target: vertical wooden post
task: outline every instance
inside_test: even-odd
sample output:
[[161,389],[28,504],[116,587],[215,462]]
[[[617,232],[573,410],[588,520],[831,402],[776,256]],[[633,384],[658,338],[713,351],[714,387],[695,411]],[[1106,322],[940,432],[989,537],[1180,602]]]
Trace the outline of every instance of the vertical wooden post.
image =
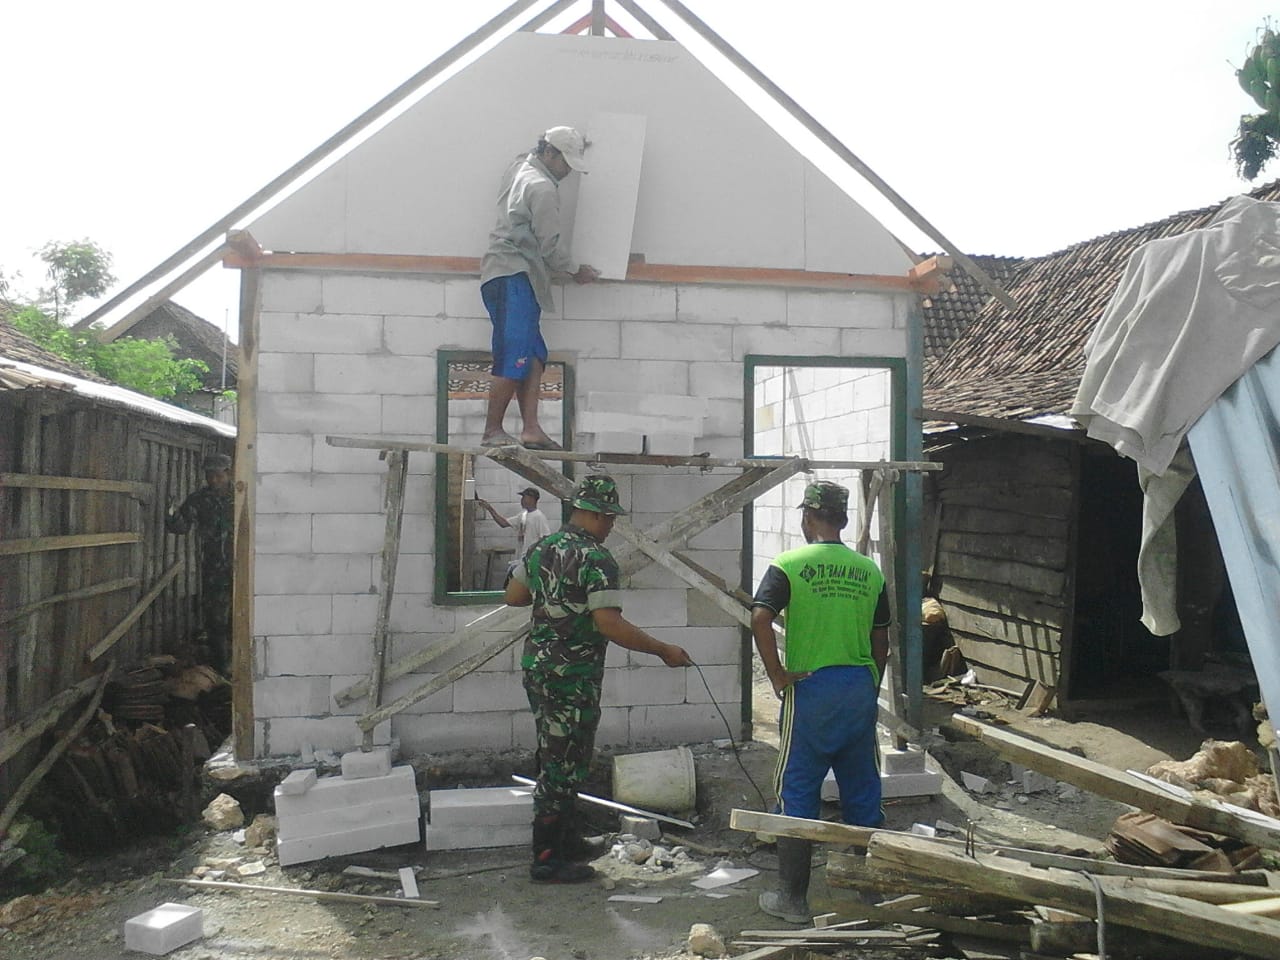
[[[886,589],[891,610],[898,610],[897,601],[898,593],[896,579],[897,547],[895,525],[895,497],[897,470],[876,470],[878,491],[876,495],[876,507],[879,514],[880,565],[886,580]],[[906,625],[896,621],[892,626],[890,648],[894,653],[888,662],[890,711],[896,719],[904,719],[905,702],[904,691],[904,665],[903,661],[904,645],[901,641]],[[895,743],[898,749],[905,749],[907,740],[895,732]]]
[[240,350],[238,380],[239,421],[235,462],[234,553],[234,572],[231,625],[232,631],[233,749],[236,759],[249,759],[254,751],[253,676],[254,527],[257,428],[256,419],[257,360],[261,295],[261,268],[245,268],[241,275],[240,308]]
[[605,6],[604,0],[592,0],[592,5],[590,31],[591,36],[604,36],[606,23]]
[[[389,626],[390,608],[394,592],[401,536],[408,465],[408,451],[399,449],[387,452],[388,474],[385,501],[385,533],[381,569],[379,603],[373,638],[372,660],[369,683],[369,713],[381,707],[383,675]],[[362,749],[369,750],[373,747],[373,728],[364,731]]]
[[[43,610],[28,616],[21,625],[21,633],[16,653],[18,688],[16,716],[28,716],[53,690],[41,690],[40,678],[35,675],[35,660],[42,626],[49,614]],[[23,419],[23,440],[20,471],[42,475],[43,403],[38,397],[27,404]],[[44,527],[44,510],[46,494],[40,488],[22,490],[19,495],[25,507],[19,527],[21,538],[36,538],[51,532]],[[44,596],[44,566],[47,558],[43,552],[34,552],[25,558],[20,605],[39,600]]]

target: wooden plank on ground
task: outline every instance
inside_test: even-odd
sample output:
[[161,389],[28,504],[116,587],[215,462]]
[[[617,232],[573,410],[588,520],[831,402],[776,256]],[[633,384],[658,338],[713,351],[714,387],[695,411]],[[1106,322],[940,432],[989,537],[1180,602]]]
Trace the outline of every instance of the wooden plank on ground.
[[1254,819],[1235,813],[1226,807],[1178,797],[1130,774],[957,714],[950,721],[953,727],[987,744],[1003,758],[1059,780],[1068,782],[1101,796],[1137,807],[1177,823],[1237,838],[1267,849],[1280,849],[1280,825],[1268,818]]
[[878,924],[899,924],[933,929],[949,933],[980,937],[1026,945],[1030,944],[1030,925],[1006,923],[953,916],[949,914],[926,910],[897,909],[890,907],[842,901],[839,905],[838,915],[857,920],[866,920]]
[[[1058,907],[1093,917],[1096,909],[1095,890],[1089,879],[1074,872],[1040,868],[981,853],[971,855],[921,838],[883,834],[872,839],[868,856],[901,869],[926,875],[934,880],[1029,903]],[[1130,886],[1131,880],[1095,876],[1105,902],[1105,920],[1192,942],[1266,958],[1280,957],[1280,922],[1258,917],[1233,915],[1219,906]]]
[[[1127,864],[992,843],[977,842],[974,847],[982,852],[1018,860],[1032,865],[1089,872],[1100,875],[1146,879],[1189,880],[1254,887],[1267,885],[1267,875],[1260,871],[1231,874],[1206,871]],[[872,837],[882,834],[913,836],[907,832],[865,827],[765,813],[734,808],[730,815],[730,829],[812,840],[862,849],[867,847]],[[964,847],[965,841],[957,839],[937,837],[932,841],[945,846]]]

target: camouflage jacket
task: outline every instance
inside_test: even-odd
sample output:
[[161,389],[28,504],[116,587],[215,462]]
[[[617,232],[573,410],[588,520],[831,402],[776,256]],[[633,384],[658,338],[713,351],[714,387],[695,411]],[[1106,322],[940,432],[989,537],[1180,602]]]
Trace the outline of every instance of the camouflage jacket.
[[222,494],[207,486],[190,494],[175,513],[166,517],[165,526],[169,533],[186,534],[194,525],[200,540],[201,576],[230,575],[233,565],[233,532],[234,492],[229,488]]
[[607,548],[582,528],[570,524],[532,545],[513,575],[531,591],[533,612],[530,636],[525,644],[521,667],[569,676],[597,677],[602,676],[607,640],[595,627],[590,613],[597,609],[621,607],[620,576],[617,564]]

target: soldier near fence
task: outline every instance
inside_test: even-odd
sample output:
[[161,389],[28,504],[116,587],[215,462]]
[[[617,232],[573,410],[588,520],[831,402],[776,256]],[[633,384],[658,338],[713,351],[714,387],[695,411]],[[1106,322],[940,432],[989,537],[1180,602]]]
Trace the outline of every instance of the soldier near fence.
[[670,668],[693,664],[684,648],[660,641],[622,617],[619,567],[604,544],[618,515],[626,512],[620,505],[616,482],[605,474],[585,477],[573,494],[571,517],[565,527],[533,544],[515,570],[504,595],[508,605],[533,607],[531,628],[522,655],[524,685],[536,725],[539,769],[534,790],[533,854],[530,875],[535,882],[577,883],[594,877],[594,869],[578,861],[595,852],[582,841],[576,806],[577,791],[588,775],[598,723],[605,656],[609,640],[625,648],[658,656]]
[[226,674],[230,666],[230,617],[234,564],[233,536],[234,497],[231,473],[232,461],[226,454],[213,454],[204,459],[205,486],[193,492],[178,506],[170,504],[164,525],[169,533],[183,535],[195,529],[199,542],[200,596],[199,604],[201,624],[210,652],[211,665]]

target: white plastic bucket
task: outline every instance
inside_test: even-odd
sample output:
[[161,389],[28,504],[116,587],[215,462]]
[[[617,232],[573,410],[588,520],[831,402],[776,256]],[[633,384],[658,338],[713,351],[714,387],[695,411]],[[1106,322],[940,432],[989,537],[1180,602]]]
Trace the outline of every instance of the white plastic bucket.
[[694,758],[688,747],[679,746],[672,749],[645,753],[615,756],[613,760],[613,797],[615,801],[650,811],[666,813],[693,810],[696,806],[696,784]]

